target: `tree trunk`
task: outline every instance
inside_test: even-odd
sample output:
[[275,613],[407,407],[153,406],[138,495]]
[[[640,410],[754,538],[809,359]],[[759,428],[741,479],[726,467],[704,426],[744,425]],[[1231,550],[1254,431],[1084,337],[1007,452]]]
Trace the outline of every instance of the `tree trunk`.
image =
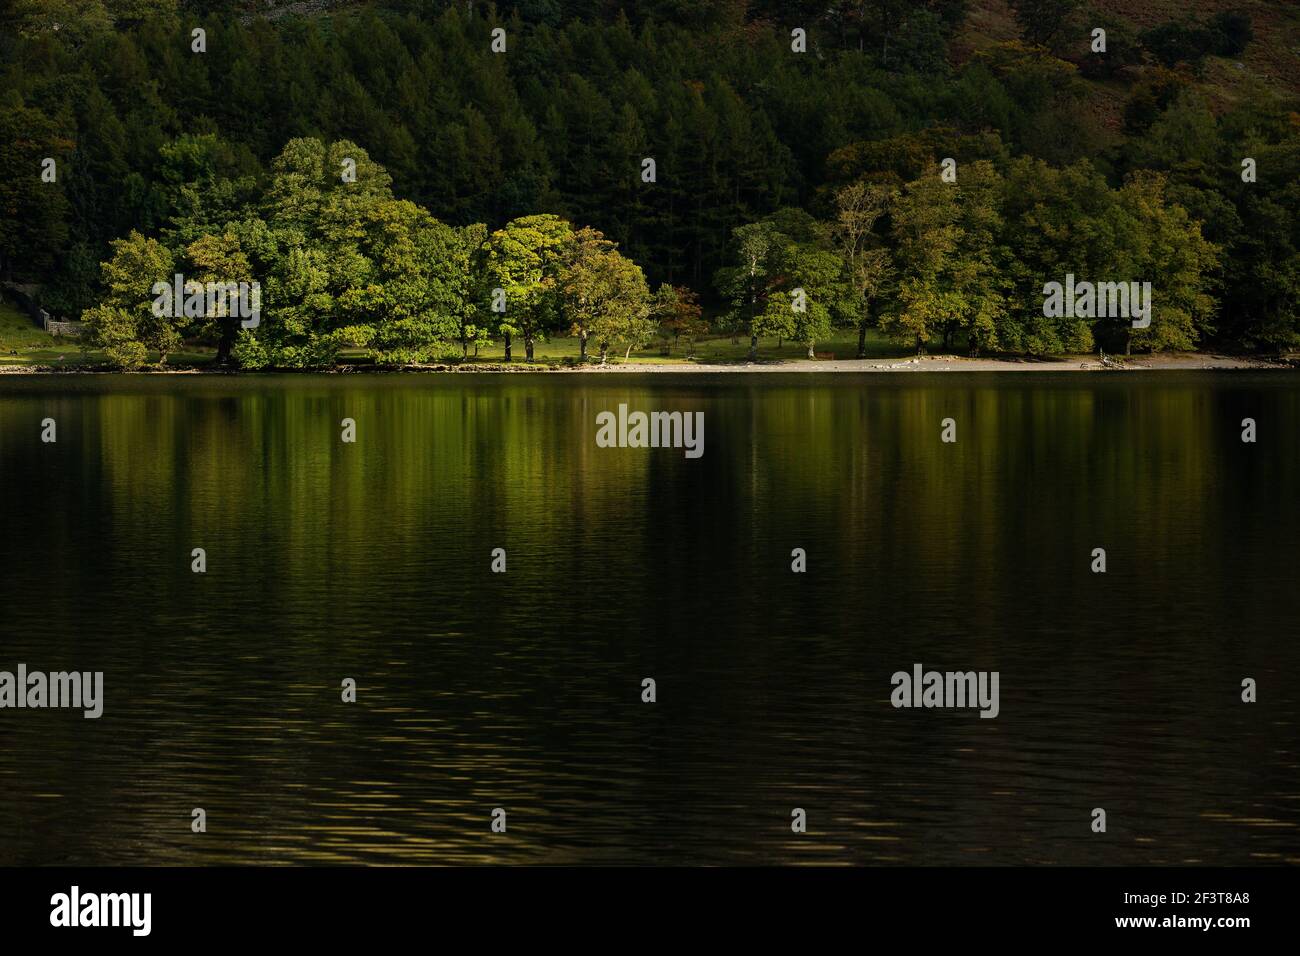
[[807,359],[815,359],[814,343],[810,341],[808,344],[807,353]]
[[525,340],[526,358],[527,362],[532,363],[534,359],[534,339],[530,336],[526,336]]
[[579,337],[580,341],[580,352],[579,361],[583,363],[587,362],[587,334],[585,331],[580,333]]
[[229,364],[235,335],[235,325],[233,321],[221,322],[221,335],[219,341],[215,364],[220,366]]
[[751,338],[748,356],[748,360],[752,362],[756,361],[757,353],[757,336],[752,334],[751,333]]
[[866,342],[867,324],[865,320],[859,324],[858,344],[857,351],[857,359],[866,359]]
[[506,332],[504,335],[504,362],[512,362],[512,341],[510,333]]

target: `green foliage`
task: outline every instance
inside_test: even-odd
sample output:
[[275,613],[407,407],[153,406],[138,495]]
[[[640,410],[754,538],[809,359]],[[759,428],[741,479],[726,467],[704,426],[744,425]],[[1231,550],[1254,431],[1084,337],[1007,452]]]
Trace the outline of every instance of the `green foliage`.
[[1133,88],[1124,109],[1125,129],[1135,137],[1145,133],[1160,115],[1191,86],[1188,75],[1157,66],[1150,69]]
[[[31,278],[54,271],[58,257],[68,238],[65,186],[71,140],[59,133],[58,125],[38,110],[0,101],[0,204],[3,226],[0,230],[0,277]],[[56,160],[56,174],[61,168],[62,172],[53,183],[42,181],[43,161],[48,157]]]
[[1114,195],[1103,177],[1090,162],[1080,162],[1060,170],[1037,160],[1019,159],[1007,171],[1001,215],[1004,223],[1004,248],[1015,251],[1005,266],[1010,285],[1007,317],[998,335],[1000,346],[1009,351],[1038,355],[1090,350],[1094,342],[1089,320],[1079,317],[1049,317],[1043,315],[1043,285],[1050,281],[1062,282],[1067,273],[1115,280],[1136,278],[1117,272],[1115,246],[1122,238],[1112,211]]
[[[191,243],[185,251],[186,258],[193,268],[187,277],[202,283],[252,283],[254,279],[252,267],[240,244],[239,237],[230,231],[219,235],[207,234]],[[200,318],[200,331],[209,331],[208,327],[216,329],[219,340],[218,364],[228,361],[237,334],[240,320],[232,315],[231,304],[225,296],[211,302],[211,314],[207,310],[209,303],[205,302],[205,313]]]
[[1218,12],[1208,22],[1208,27],[1214,38],[1213,53],[1222,56],[1237,56],[1243,53],[1254,38],[1253,24],[1250,15],[1244,11],[1231,10]]
[[731,307],[725,321],[727,326],[737,332],[744,330],[750,337],[750,355],[752,360],[756,352],[758,337],[771,328],[770,321],[784,321],[784,303],[777,303],[773,311],[768,308],[772,284],[775,278],[781,238],[772,223],[764,221],[739,227],[733,231],[733,265],[723,267],[715,274],[715,285]]
[[675,341],[685,336],[689,348],[693,348],[696,341],[709,331],[709,324],[704,320],[698,294],[686,287],[669,285],[665,283],[655,293],[651,313],[659,322],[661,326]]
[[1080,27],[1084,5],[1083,0],[1009,0],[1023,37],[1028,43],[1046,46],[1056,49],[1069,42],[1070,36],[1077,40],[1087,34]]
[[1199,64],[1204,57],[1213,51],[1216,44],[1216,38],[1213,32],[1203,26],[1193,23],[1177,21],[1170,21],[1140,32],[1139,39],[1143,47],[1165,66],[1172,67],[1180,63]]
[[641,268],[618,252],[616,246],[596,230],[587,227],[574,233],[566,248],[559,278],[559,286],[571,333],[580,339],[585,358],[587,339],[595,338],[604,364],[611,346],[625,345],[628,351],[649,341],[654,335],[655,325],[650,316],[650,292]]
[[489,236],[486,242],[484,266],[490,287],[504,291],[505,311],[497,314],[497,331],[505,337],[520,336],[525,342],[527,359],[532,360],[535,342],[557,329],[557,313],[561,270],[573,239],[573,232],[569,223],[553,214],[518,218]]
[[100,268],[93,247],[85,241],[74,244],[68,251],[62,265],[50,286],[46,288],[42,296],[42,306],[55,315],[78,316],[86,309],[91,307],[97,302]]
[[174,258],[171,252],[159,242],[133,231],[129,236],[112,243],[113,257],[100,265],[106,292],[100,304],[86,311],[83,316],[91,342],[104,350],[110,361],[122,367],[133,368],[143,363],[149,351],[157,351],[165,364],[168,353],[177,350],[181,344],[180,327],[182,320],[170,313],[153,307],[155,300],[154,285],[160,282],[170,286],[172,282]]
[[938,337],[948,344],[956,333],[965,333],[972,353],[998,347],[998,332],[1007,311],[1000,266],[1005,257],[997,242],[1001,231],[1001,181],[991,163],[981,160],[960,171],[957,183],[947,183],[934,174],[908,184],[898,201],[892,217],[898,246],[899,284],[897,303],[882,316],[881,326],[902,340],[914,342],[919,352]]
[[111,29],[112,19],[103,0],[14,0],[14,7],[11,15],[16,21],[20,35],[31,39],[54,35],[75,46]]
[[866,332],[872,321],[872,306],[882,298],[894,275],[893,258],[883,238],[877,231],[877,225],[889,211],[898,198],[898,192],[893,186],[858,182],[841,188],[835,192],[835,218],[830,227],[830,235],[840,254],[847,294],[843,308],[847,320],[859,330],[858,358],[865,358]]
[[[964,0],[638,1],[621,15],[599,0],[527,0],[510,23],[511,56],[485,54],[491,18],[442,0],[343,5],[332,14],[243,21],[225,0],[184,4],[206,19],[211,56],[194,56],[172,0],[19,1],[0,15],[0,277],[42,284],[45,306],[68,319],[87,311],[125,365],[175,350],[174,336],[196,337],[241,366],[317,367],[356,347],[377,362],[424,361],[523,338],[528,355],[550,335],[576,327],[594,336],[602,318],[583,299],[583,287],[609,289],[615,313],[596,338],[611,348],[644,339],[654,321],[683,334],[703,320],[643,294],[635,270],[685,303],[693,293],[723,329],[745,334],[814,344],[842,323],[860,334],[878,322],[909,343],[1046,353],[1089,347],[1115,329],[1041,315],[1042,283],[1062,275],[1141,269],[1178,278],[1167,313],[1132,345],[1286,348],[1296,344],[1296,103],[1243,86],[1232,108],[1202,95],[1188,61],[1241,53],[1255,31],[1248,15],[1230,11],[1148,32],[1146,68],[1127,72],[1141,52],[1124,17],[1082,16],[1075,0],[1027,0],[1013,4],[1025,40],[979,45],[964,63],[946,50],[968,11]],[[195,316],[160,330],[119,299],[95,264],[115,261],[132,234],[155,241],[188,277],[261,283],[262,325],[244,330],[226,314]],[[1123,136],[1098,124],[1089,76],[1128,90]],[[864,226],[847,229],[843,189],[869,197]],[[790,52],[789,23],[807,25],[809,54]],[[938,192],[937,163],[956,159],[960,180]],[[1107,29],[1106,57],[1087,53],[1089,26]],[[1239,163],[1248,154],[1259,161],[1260,183],[1242,184]],[[59,160],[57,184],[33,176],[46,155]],[[640,181],[644,158],[656,159],[657,182]],[[794,288],[808,294],[808,311],[790,309]],[[506,312],[492,310],[495,288],[506,290]],[[1147,248],[1138,228],[1163,237]]]
[[1102,28],[1105,32],[1106,47],[1104,51],[1093,51],[1090,42],[1088,52],[1079,62],[1080,74],[1091,79],[1107,80],[1115,78],[1125,70],[1142,63],[1142,48],[1136,32],[1124,21],[1108,15],[1094,15],[1088,18],[1090,28]]
[[1192,349],[1210,329],[1215,304],[1208,291],[1211,274],[1218,263],[1219,249],[1202,237],[1200,225],[1181,207],[1165,202],[1166,179],[1157,173],[1143,172],[1134,175],[1116,195],[1118,211],[1129,220],[1123,234],[1122,260],[1112,274],[1150,278],[1159,293],[1154,296],[1150,328],[1132,330],[1132,344],[1140,349],[1156,351]]
[[1196,67],[1208,55],[1239,56],[1254,38],[1252,21],[1249,14],[1241,11],[1230,10],[1219,12],[1207,20],[1182,19],[1163,23],[1142,32],[1139,37],[1142,46],[1167,67],[1186,62]]
[[719,270],[716,282],[732,304],[732,322],[750,332],[752,357],[759,338],[794,339],[806,345],[810,358],[818,341],[830,335],[836,316],[848,315],[855,305],[853,292],[845,281],[844,261],[834,247],[831,230],[803,210],[786,207],[752,226],[738,228],[733,235],[734,265]]

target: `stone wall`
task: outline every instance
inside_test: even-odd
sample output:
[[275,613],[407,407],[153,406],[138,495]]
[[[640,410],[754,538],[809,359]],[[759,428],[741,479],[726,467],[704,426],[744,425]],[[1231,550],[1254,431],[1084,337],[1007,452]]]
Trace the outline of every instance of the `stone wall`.
[[79,336],[84,333],[84,323],[72,321],[64,321],[53,319],[49,313],[40,307],[38,299],[40,289],[36,286],[5,282],[0,284],[0,288],[22,308],[28,313],[34,323],[52,335]]
[[51,334],[57,336],[63,335],[75,337],[83,334],[85,328],[84,323],[72,321],[61,321],[52,319],[48,313],[40,309],[45,330]]

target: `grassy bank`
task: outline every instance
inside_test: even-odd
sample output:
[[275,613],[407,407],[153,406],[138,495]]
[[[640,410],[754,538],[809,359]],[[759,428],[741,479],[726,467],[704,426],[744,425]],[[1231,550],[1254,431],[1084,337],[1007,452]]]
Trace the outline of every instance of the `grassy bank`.
[[34,324],[27,314],[10,303],[0,300],[0,362],[12,364],[54,364],[57,360],[57,356],[66,354],[68,340],[59,340]]
[[[867,336],[866,361],[857,361],[857,333],[843,329],[816,347],[816,359],[808,360],[806,345],[793,342],[762,341],[758,350],[758,367],[813,371],[930,370],[1058,370],[1102,367],[1095,356],[1052,356],[1046,357],[990,356],[975,360],[967,358],[960,349],[947,353],[937,349],[918,362],[912,349],[873,331]],[[77,339],[53,336],[36,327],[25,313],[9,304],[0,303],[0,367],[42,369],[103,369],[106,365],[102,351],[83,348]],[[622,352],[610,354],[611,366],[655,370],[745,368],[749,366],[747,337],[714,336],[698,341],[692,349],[685,341],[674,343],[661,340],[644,349],[636,350],[625,360]],[[1273,364],[1266,360],[1187,353],[1176,355],[1137,355],[1119,362],[1132,368],[1200,368],[1261,367]],[[580,348],[577,338],[559,337],[536,343],[532,367],[564,369],[576,366]],[[192,343],[180,352],[170,355],[166,367],[158,367],[156,353],[145,371],[210,369],[215,356],[215,349]],[[440,361],[438,365],[481,367],[504,366],[504,345],[498,342],[472,349],[463,363],[457,350]],[[344,349],[339,365],[370,369],[375,364],[359,349]],[[527,369],[522,342],[513,344],[511,368]],[[589,361],[595,366],[600,355],[589,348]]]
[[[77,339],[52,336],[35,326],[24,313],[7,304],[0,304],[0,364],[67,366],[104,364],[103,353],[94,349],[83,351]],[[646,348],[632,351],[629,361],[641,364],[717,364],[742,363],[748,360],[748,339],[719,336],[702,340],[691,350],[685,341],[674,343],[659,341]],[[535,364],[561,366],[577,362],[580,351],[577,338],[561,337],[535,343]],[[764,362],[787,362],[806,361],[807,346],[792,342],[773,341],[759,342],[758,359]],[[853,359],[857,354],[857,333],[846,331],[816,346],[818,361]],[[873,359],[904,358],[911,352],[875,332],[867,337],[867,356]],[[212,363],[216,350],[192,344],[181,352],[168,357],[169,366],[202,366]],[[471,346],[467,361],[474,364],[497,364],[505,361],[503,342],[493,342],[476,350]],[[347,364],[368,365],[373,363],[358,349],[344,349],[339,359]],[[524,346],[517,340],[512,347],[512,361],[524,365]],[[445,356],[445,362],[460,362],[458,349]],[[610,362],[624,362],[622,350],[611,354]],[[589,347],[589,360],[598,361],[599,352]]]

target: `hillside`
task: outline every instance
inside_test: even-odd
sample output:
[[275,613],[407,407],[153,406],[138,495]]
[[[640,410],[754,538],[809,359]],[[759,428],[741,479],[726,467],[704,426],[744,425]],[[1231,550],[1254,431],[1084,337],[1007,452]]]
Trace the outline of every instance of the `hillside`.
[[[326,365],[350,349],[382,362],[422,361],[520,342],[525,359],[550,337],[577,336],[580,355],[629,354],[658,336],[713,333],[759,349],[796,341],[808,355],[837,335],[883,334],[906,349],[1056,355],[1093,351],[1288,350],[1300,344],[1300,10],[1290,4],[1052,0],[530,0],[500,5],[426,0],[253,4],[215,0],[96,0],[57,9],[23,0],[0,55],[0,277],[36,284],[51,315],[86,320],[92,338],[125,363],[202,346],[243,365]],[[266,322],[240,328],[216,298],[153,323],[149,288],[182,272],[210,285],[263,283]],[[1122,302],[1049,311],[1043,292],[1073,274],[1112,289],[1157,287],[1137,325]],[[1088,49],[1093,23],[1106,29],[1105,53]]]

